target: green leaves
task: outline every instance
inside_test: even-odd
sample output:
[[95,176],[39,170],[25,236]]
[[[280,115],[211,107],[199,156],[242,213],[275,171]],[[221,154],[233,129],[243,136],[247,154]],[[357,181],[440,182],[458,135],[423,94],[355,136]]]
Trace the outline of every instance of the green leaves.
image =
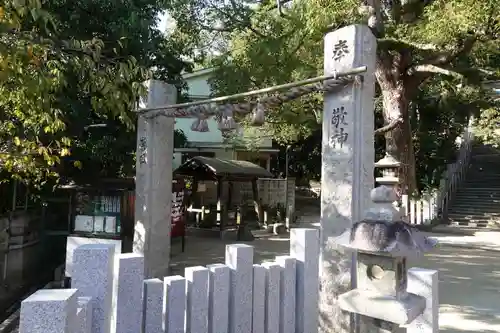
[[[383,1],[380,23],[379,54],[379,68],[387,81],[385,87],[402,87],[417,108],[421,105],[422,116],[410,115],[415,130],[413,138],[419,148],[417,154],[424,164],[416,163],[424,183],[433,185],[436,178],[427,175],[426,165],[431,165],[436,171],[449,161],[453,152],[454,139],[466,120],[462,115],[472,110],[482,110],[491,102],[481,94],[480,83],[486,78],[500,74],[500,51],[498,40],[500,8],[495,0],[436,0],[432,1],[407,1],[405,5],[398,7],[399,1]],[[181,17],[173,36],[181,36],[187,46],[193,47],[192,54],[210,54],[204,41],[223,46],[203,64],[217,68],[210,83],[216,95],[226,95],[306,78],[323,74],[323,36],[326,31],[357,23],[367,24],[371,8],[359,6],[364,2],[357,0],[300,0],[287,2],[279,13],[273,2],[263,2],[246,6],[247,2],[238,1],[222,2],[210,0],[173,0],[171,4],[175,18]],[[311,151],[312,142],[306,139],[320,132],[322,95],[311,95],[267,112],[266,117],[267,125],[261,130],[280,143],[307,144],[307,151]],[[447,156],[433,164],[429,158],[439,156]],[[377,119],[377,126],[383,125],[385,119]],[[237,18],[229,23],[225,18],[229,16]],[[428,141],[424,136],[427,132],[432,140]],[[383,145],[383,140],[376,139],[379,146]],[[406,137],[404,142],[411,142],[411,138]],[[402,160],[412,161],[413,156]],[[315,141],[316,149],[321,142]]]
[[[87,1],[83,3],[63,0],[54,0],[43,4],[38,0],[7,0],[0,7],[0,167],[28,181],[40,182],[56,175],[59,170],[58,164],[64,160],[75,159],[71,164],[77,168],[86,166],[77,160],[86,159],[76,147],[85,140],[85,127],[94,123],[106,122],[122,128],[119,132],[133,141],[125,141],[129,147],[123,152],[115,152],[124,156],[120,163],[130,158],[129,154],[135,147],[135,135],[127,132],[135,127],[135,116],[132,112],[140,95],[146,93],[142,82],[152,77],[150,66],[155,65],[162,70],[167,66],[170,70],[162,72],[163,78],[180,74],[183,62],[178,61],[175,68],[170,61],[166,66],[155,60],[153,54],[159,52],[161,61],[166,58],[174,59],[175,55],[164,51],[159,45],[164,38],[153,27],[162,2],[155,0],[144,0],[133,6],[128,3],[119,4],[103,1]],[[110,150],[106,154],[114,153],[115,139],[106,141]],[[136,18],[130,24],[131,11]],[[94,143],[101,138],[92,137]]]

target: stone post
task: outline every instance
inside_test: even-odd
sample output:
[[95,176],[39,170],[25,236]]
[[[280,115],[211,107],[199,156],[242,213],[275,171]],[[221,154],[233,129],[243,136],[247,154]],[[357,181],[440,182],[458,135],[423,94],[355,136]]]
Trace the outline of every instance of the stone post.
[[77,302],[78,302],[77,317],[77,325],[75,333],[92,333],[92,297],[78,297]]
[[115,265],[115,245],[111,244],[85,244],[75,249],[73,256],[73,263],[71,283],[71,287],[78,290],[79,296],[92,297],[92,333],[112,333],[116,331],[114,324],[116,317],[116,309],[113,300],[117,285],[114,281]]
[[20,314],[19,333],[74,333],[77,329],[76,325],[78,321],[77,314],[78,302],[77,304],[78,292],[76,289],[61,289],[53,290],[43,289],[36,292],[24,300],[21,304]]
[[[136,178],[135,220],[133,246],[133,252],[144,255],[145,273],[145,278],[162,278],[167,275],[169,270],[170,248],[171,212],[172,172],[174,119],[161,116],[150,118],[145,115],[141,115],[138,120],[137,133]],[[159,81],[153,80],[148,82],[148,95],[141,107],[151,107],[175,103],[177,91],[175,87]]]
[[226,245],[225,261],[230,270],[229,312],[229,333],[252,333],[253,277],[253,262],[254,252],[253,247],[245,244]]
[[165,320],[164,307],[164,281],[157,278],[145,280],[144,283],[143,308],[142,333],[163,333],[164,331]]
[[143,308],[137,305],[143,303],[144,269],[144,259],[141,255],[130,253],[118,254],[118,267],[116,304],[116,333],[133,333],[140,332],[143,319]]
[[376,39],[367,26],[351,25],[325,35],[324,70],[325,75],[359,66],[368,66],[362,81],[351,84],[338,93],[325,93],[323,117],[321,204],[321,247],[320,270],[320,331],[342,333],[350,331],[351,324],[348,315],[342,314],[337,302],[337,296],[350,288],[351,254],[347,255],[337,246],[335,239],[355,221],[360,220],[370,203],[369,194],[373,186],[374,138],[374,90],[375,80],[374,75],[376,55]]
[[293,228],[290,231],[290,256],[296,259],[296,319],[295,317],[296,325],[295,333],[316,333],[318,330],[318,313],[319,267],[318,255],[319,251],[319,234],[318,229]]

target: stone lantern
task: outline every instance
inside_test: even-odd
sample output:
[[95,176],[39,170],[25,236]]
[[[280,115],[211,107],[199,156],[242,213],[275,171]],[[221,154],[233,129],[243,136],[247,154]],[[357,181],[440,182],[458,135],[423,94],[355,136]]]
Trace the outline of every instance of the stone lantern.
[[337,238],[337,243],[348,250],[357,252],[357,287],[339,296],[339,305],[343,310],[360,315],[360,332],[395,332],[398,326],[410,324],[413,320],[423,313],[426,306],[426,298],[407,292],[407,258],[430,250],[435,246],[436,242],[420,233],[417,229],[404,222],[398,206],[394,204],[398,199],[396,188],[399,182],[398,175],[399,162],[392,155],[387,155],[374,165],[382,170],[382,177],[375,179],[380,185],[371,191],[371,199],[375,205],[368,211],[364,220],[356,223]]

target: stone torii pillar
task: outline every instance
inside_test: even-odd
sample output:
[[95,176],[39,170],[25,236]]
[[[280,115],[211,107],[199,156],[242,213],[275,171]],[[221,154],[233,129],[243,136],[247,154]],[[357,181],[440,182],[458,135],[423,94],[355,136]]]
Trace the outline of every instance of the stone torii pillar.
[[374,186],[374,95],[375,79],[374,75],[376,56],[376,39],[368,27],[361,25],[351,25],[325,35],[324,74],[326,75],[360,66],[368,66],[362,82],[355,82],[339,92],[324,94],[322,154],[321,207],[321,246],[319,300],[319,324],[320,332],[349,333],[353,326],[348,313],[341,311],[337,297],[350,289],[351,274],[353,270],[351,254],[347,253],[337,245],[335,239],[355,222],[361,220],[370,203],[370,192]]
[[[133,252],[144,255],[145,278],[162,278],[168,275],[169,269],[171,238],[170,240],[171,226],[172,167],[173,149],[174,118],[162,116],[150,118],[145,115],[139,115],[137,130],[136,179],[135,217],[133,247]],[[176,87],[160,81],[152,80],[147,82],[148,92],[146,99],[141,103],[140,108],[153,107],[162,105],[175,104],[177,93]]]

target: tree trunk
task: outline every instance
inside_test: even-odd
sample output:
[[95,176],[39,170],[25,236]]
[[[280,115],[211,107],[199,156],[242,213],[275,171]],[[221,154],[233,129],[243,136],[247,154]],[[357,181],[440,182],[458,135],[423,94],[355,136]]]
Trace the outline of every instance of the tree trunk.
[[408,76],[407,71],[408,66],[412,63],[412,56],[410,50],[402,50],[398,52],[382,49],[378,49],[377,64],[375,75],[382,91],[384,124],[388,125],[396,122],[396,126],[385,133],[386,143],[386,151],[402,163],[399,171],[400,185],[403,194],[413,194],[417,188],[415,165],[415,159],[412,138],[412,133],[409,114],[409,107],[410,99],[418,89],[418,81]]
[[405,88],[401,83],[395,86],[384,85],[382,88],[383,104],[383,110],[384,122],[387,124],[399,119],[399,121],[395,128],[385,133],[386,145],[386,152],[393,156],[401,162],[401,166],[399,175],[403,193],[406,194],[413,194],[417,189],[415,158],[412,139],[412,133],[409,114],[409,101]]

